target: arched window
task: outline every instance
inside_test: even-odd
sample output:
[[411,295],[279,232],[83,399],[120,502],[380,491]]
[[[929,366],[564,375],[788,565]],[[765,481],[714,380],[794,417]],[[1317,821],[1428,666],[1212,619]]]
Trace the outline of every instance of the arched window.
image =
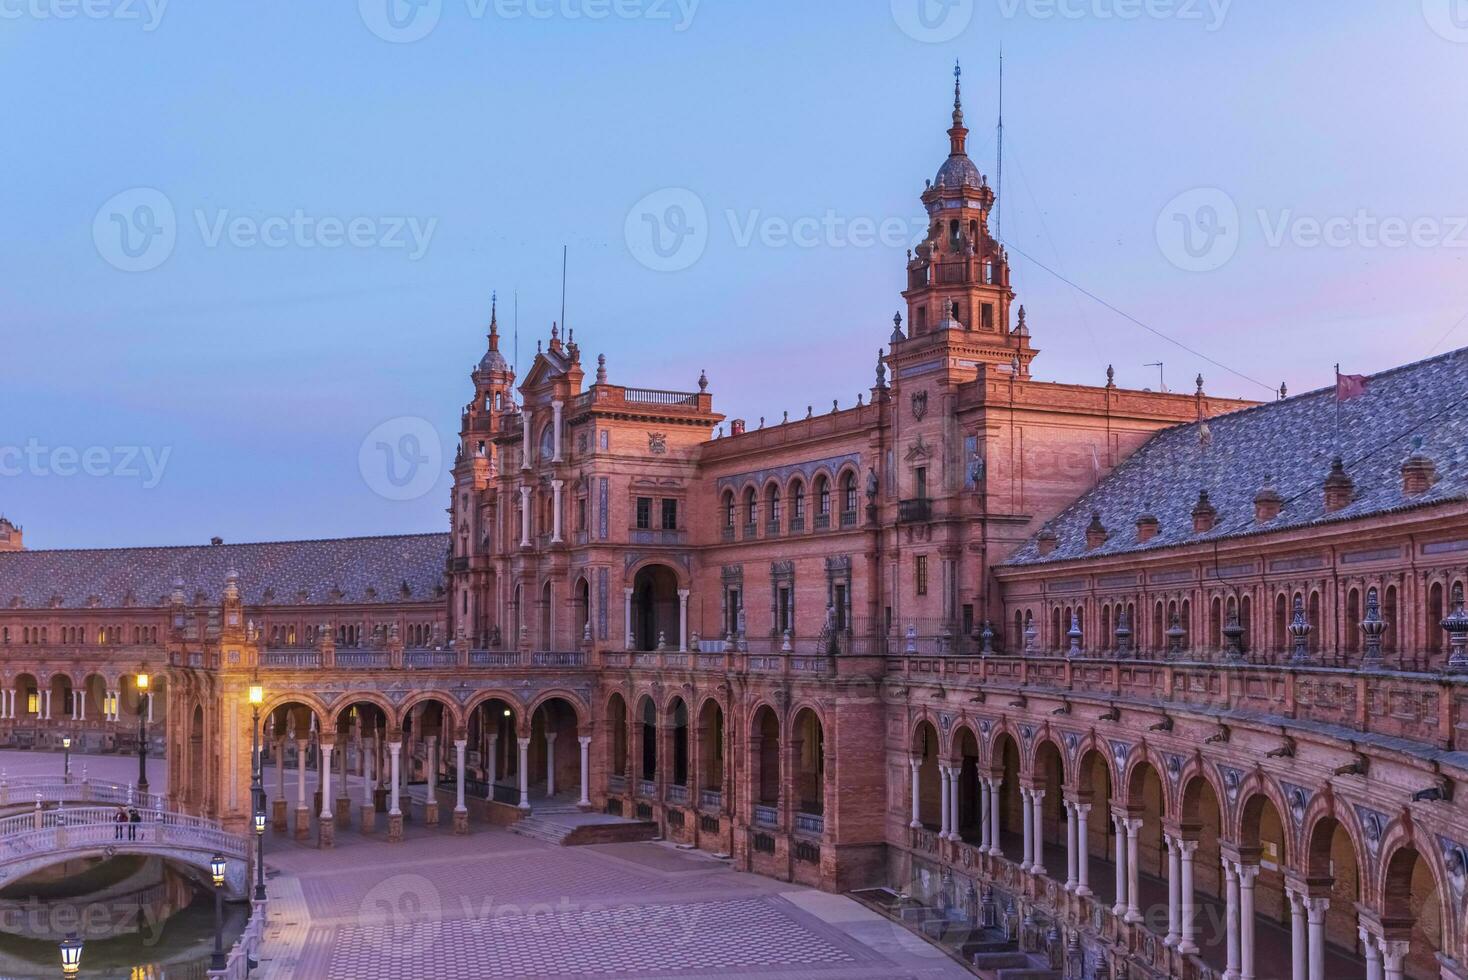
[[744,521],[746,528],[746,534],[752,534],[756,525],[757,511],[756,493],[753,487],[746,488],[744,503]]
[[817,478],[816,485],[816,493],[818,505],[818,516],[828,519],[831,512],[831,505],[829,483],[826,477],[822,475]]
[[779,533],[782,515],[780,490],[778,484],[771,484],[768,488],[766,494],[766,507],[767,529],[769,533]]
[[726,529],[731,530],[735,527],[735,498],[733,490],[728,490],[724,497],[724,525]]
[[856,476],[849,470],[842,479],[842,498],[843,524],[847,517],[854,518],[857,508],[857,493]]
[[554,423],[550,422],[543,427],[540,434],[538,451],[541,461],[550,461],[554,455],[554,444],[555,434]]
[[791,531],[800,531],[804,529],[805,517],[805,490],[803,482],[798,479],[792,483],[790,492],[791,502]]

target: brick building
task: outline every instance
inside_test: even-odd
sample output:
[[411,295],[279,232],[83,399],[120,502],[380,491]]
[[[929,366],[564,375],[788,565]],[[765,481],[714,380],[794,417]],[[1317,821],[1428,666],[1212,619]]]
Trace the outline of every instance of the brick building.
[[[163,677],[170,790],[181,805],[241,826],[248,818],[251,723],[243,688],[258,676],[269,692],[260,734],[281,767],[315,767],[319,800],[270,787],[276,824],[330,842],[354,821],[398,839],[403,819],[511,822],[560,801],[655,822],[668,837],[731,855],[741,868],[836,889],[887,885],[956,920],[1023,921],[1025,946],[1070,959],[1074,977],[1466,977],[1468,672],[1468,473],[1463,460],[1468,351],[1382,373],[1345,404],[1330,390],[1258,405],[1188,393],[1035,381],[1031,329],[988,221],[995,195],[969,157],[957,91],[947,156],[922,196],[930,231],[905,268],[904,300],[860,402],[757,426],[718,415],[706,377],[686,391],[615,384],[602,356],[588,382],[577,342],[556,328],[521,380],[500,353],[496,312],[463,414],[446,535],[199,548],[0,553],[0,615],[11,704],[0,733],[42,742],[59,731],[57,699],[105,745],[133,726],[128,681],[144,664]],[[369,791],[360,803],[336,794],[354,773]],[[0,552],[20,534],[0,521]]]

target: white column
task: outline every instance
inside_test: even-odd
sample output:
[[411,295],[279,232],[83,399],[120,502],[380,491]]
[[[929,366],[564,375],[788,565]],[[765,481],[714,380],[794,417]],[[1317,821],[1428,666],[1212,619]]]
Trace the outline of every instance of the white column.
[[370,806],[374,805],[374,784],[375,780],[373,770],[376,763],[376,751],[368,752],[366,744],[367,740],[365,736],[359,741],[359,761],[362,778],[362,806]]
[[532,411],[525,407],[522,411],[522,470],[531,470],[531,460],[533,449],[531,430]]
[[1240,889],[1234,864],[1226,858],[1221,861],[1226,878],[1226,968],[1223,980],[1240,980],[1239,915]]
[[1078,862],[1077,837],[1077,827],[1073,801],[1062,800],[1066,818],[1066,874],[1065,891],[1074,892],[1077,884]]
[[911,818],[909,826],[914,829],[921,827],[920,814],[920,778],[919,774],[921,761],[916,759],[909,759],[911,771]]
[[632,616],[632,607],[633,587],[625,587],[624,592],[625,601],[624,605],[625,649],[632,650],[634,642]]
[[528,783],[528,749],[530,745],[530,737],[517,738],[518,746],[518,758],[519,790],[520,800],[518,805],[521,810],[530,810]]
[[465,797],[465,762],[467,739],[454,739],[456,767],[456,798],[455,813],[467,812]]
[[320,813],[320,819],[324,822],[332,820],[333,816],[331,808],[331,757],[334,745],[324,742],[320,745],[320,774],[322,798],[322,807]]
[[1033,811],[1033,843],[1032,872],[1038,875],[1042,875],[1046,873],[1044,862],[1043,813],[1043,799],[1045,795],[1045,790],[1032,790],[1031,795]]
[[1115,833],[1115,886],[1116,898],[1112,913],[1120,918],[1127,912],[1127,884],[1125,819],[1113,813],[1112,817]]
[[[1383,965],[1380,948],[1377,943],[1377,938],[1367,930],[1361,927],[1359,934],[1366,961],[1366,980],[1384,980]],[[1304,974],[1301,972],[1296,975],[1296,980],[1305,980]],[[1291,893],[1292,908],[1295,903],[1295,895]],[[1301,906],[1300,918],[1303,922],[1303,906]]]
[[1126,921],[1133,923],[1142,922],[1142,917],[1139,906],[1139,880],[1138,835],[1143,823],[1142,818],[1132,818],[1125,821],[1127,835],[1128,895]]
[[285,737],[276,739],[276,762],[278,788],[276,797],[284,802],[285,798],[285,757],[284,753]]
[[1075,893],[1082,896],[1092,896],[1092,890],[1089,886],[1089,851],[1088,816],[1093,804],[1087,803],[1077,803],[1072,806],[1076,814],[1077,824],[1078,856],[1078,879]]
[[546,792],[547,798],[553,797],[555,793],[555,748],[556,732],[547,732],[545,736],[546,750]]
[[[1308,980],[1308,945],[1305,903],[1305,895],[1292,889],[1287,889],[1286,893],[1291,913],[1292,957],[1292,980]],[[1361,934],[1366,944],[1368,960],[1368,980],[1373,980],[1370,976],[1370,954],[1375,950],[1373,937],[1363,930]],[[1374,980],[1380,980],[1379,976]]]
[[42,692],[43,716],[45,720],[51,720],[51,711],[52,693],[49,688]]
[[400,802],[400,755],[402,747],[402,742],[389,742],[388,746],[390,759],[390,783],[389,816],[401,815]]
[[154,721],[154,704],[156,699],[154,695],[150,692],[146,699],[147,705],[148,722],[151,723]]
[[[521,536],[520,547],[526,547],[530,546],[531,507],[530,498],[532,490],[528,487],[520,487],[521,499]],[[524,612],[522,608],[521,615],[523,620]]]
[[1329,906],[1329,898],[1319,897],[1309,897],[1306,902],[1308,934],[1308,963],[1310,980],[1325,980],[1325,941],[1324,928],[1326,913]]
[[1240,884],[1240,934],[1241,956],[1241,980],[1255,980],[1255,918],[1254,883],[1260,869],[1258,865],[1249,865],[1241,864],[1236,868]]
[[306,809],[306,764],[308,741],[301,739],[297,739],[297,758],[298,790],[297,809]]
[[1186,955],[1199,952],[1195,939],[1195,919],[1194,858],[1199,841],[1181,840],[1177,842],[1181,860],[1181,934],[1178,948],[1180,953]]
[[981,775],[978,779],[978,788],[979,792],[978,807],[980,826],[980,834],[979,847],[980,853],[987,852],[991,846],[991,842],[989,834],[991,825],[988,780]]
[[1027,872],[1031,869],[1033,857],[1033,810],[1030,804],[1030,790],[1024,787],[1020,788],[1023,833],[1021,870]]
[[1391,941],[1381,940],[1381,949],[1385,980],[1404,980],[1404,963],[1409,951],[1409,941],[1401,940]]
[[552,543],[558,543],[562,541],[562,508],[561,495],[564,481],[558,479],[551,481],[553,496],[553,516]]
[[486,768],[488,786],[488,799],[493,799],[493,786],[498,777],[498,731],[488,735],[488,760]]
[[437,792],[438,758],[438,735],[426,736],[424,741],[425,747],[426,802],[435,802]]
[[591,736],[579,736],[578,740],[580,748],[580,799],[577,805],[588,808],[591,804],[589,797],[589,747],[591,740]]
[[956,842],[961,840],[959,824],[960,803],[959,799],[961,766],[953,766],[950,770],[950,797],[949,801],[950,811],[949,823],[950,827],[950,839]]
[[1180,943],[1181,904],[1181,855],[1178,843],[1170,834],[1163,836],[1168,856],[1168,891],[1169,895],[1168,916],[1168,931],[1164,940],[1164,945],[1170,948]]
[[940,824],[939,839],[946,839],[950,838],[950,798],[951,794],[950,771],[948,766],[939,764],[940,784]]
[[80,693],[78,701],[78,714],[77,716],[79,721],[85,721],[86,717],[86,707],[87,693],[85,687]]
[[564,402],[557,400],[552,402],[553,416],[553,462],[562,462],[562,423]]
[[1002,853],[1000,837],[1001,823],[1000,811],[1001,805],[1001,797],[1000,793],[1003,783],[1002,777],[997,777],[990,780],[989,787],[990,815],[990,854],[999,857]]
[[687,613],[690,591],[686,589],[678,589],[679,608],[678,648],[680,652],[687,652]]

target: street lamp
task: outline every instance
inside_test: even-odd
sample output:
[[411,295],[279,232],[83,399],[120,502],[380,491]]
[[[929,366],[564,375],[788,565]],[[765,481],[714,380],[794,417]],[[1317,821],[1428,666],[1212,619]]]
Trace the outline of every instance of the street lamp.
[[222,942],[223,916],[223,889],[227,867],[225,857],[216,853],[212,858],[210,864],[213,885],[215,890],[215,938],[214,949],[211,960],[211,971],[224,971],[227,967],[227,959]]
[[263,840],[265,825],[263,778],[263,760],[259,743],[260,725],[259,721],[260,707],[264,700],[263,685],[257,682],[248,687],[248,700],[252,707],[252,797],[254,826],[257,840],[257,882],[254,896],[257,901],[265,900],[263,852]]
[[149,690],[150,678],[146,671],[140,671],[136,677],[136,687],[140,695],[138,708],[139,774],[137,788],[140,799],[148,794],[148,784],[146,772],[147,745],[146,740],[146,728],[147,708],[150,696]]
[[78,975],[80,962],[83,949],[83,941],[74,933],[70,933],[59,945],[62,963],[63,976],[73,978]]
[[64,781],[69,781],[69,752],[72,740],[70,735],[65,735],[62,739],[64,754]]

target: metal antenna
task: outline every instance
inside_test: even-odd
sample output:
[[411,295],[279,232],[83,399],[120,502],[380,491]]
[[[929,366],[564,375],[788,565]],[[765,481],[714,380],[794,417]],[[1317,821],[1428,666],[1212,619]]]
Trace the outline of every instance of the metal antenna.
[[1159,388],[1161,392],[1166,393],[1168,389],[1166,389],[1164,371],[1164,362],[1160,361],[1158,362],[1152,362],[1142,365],[1146,367],[1157,367],[1159,370]]
[[1002,241],[1002,208],[1004,200],[1003,193],[1003,150],[1004,134],[1003,111],[1004,81],[1004,64],[1002,44],[1001,43],[999,58],[999,106],[997,136],[996,195],[995,217],[996,227],[996,238]]
[[566,336],[567,327],[565,315],[566,301],[566,272],[567,264],[568,246],[563,243],[563,271],[561,305],[561,326],[562,336]]

